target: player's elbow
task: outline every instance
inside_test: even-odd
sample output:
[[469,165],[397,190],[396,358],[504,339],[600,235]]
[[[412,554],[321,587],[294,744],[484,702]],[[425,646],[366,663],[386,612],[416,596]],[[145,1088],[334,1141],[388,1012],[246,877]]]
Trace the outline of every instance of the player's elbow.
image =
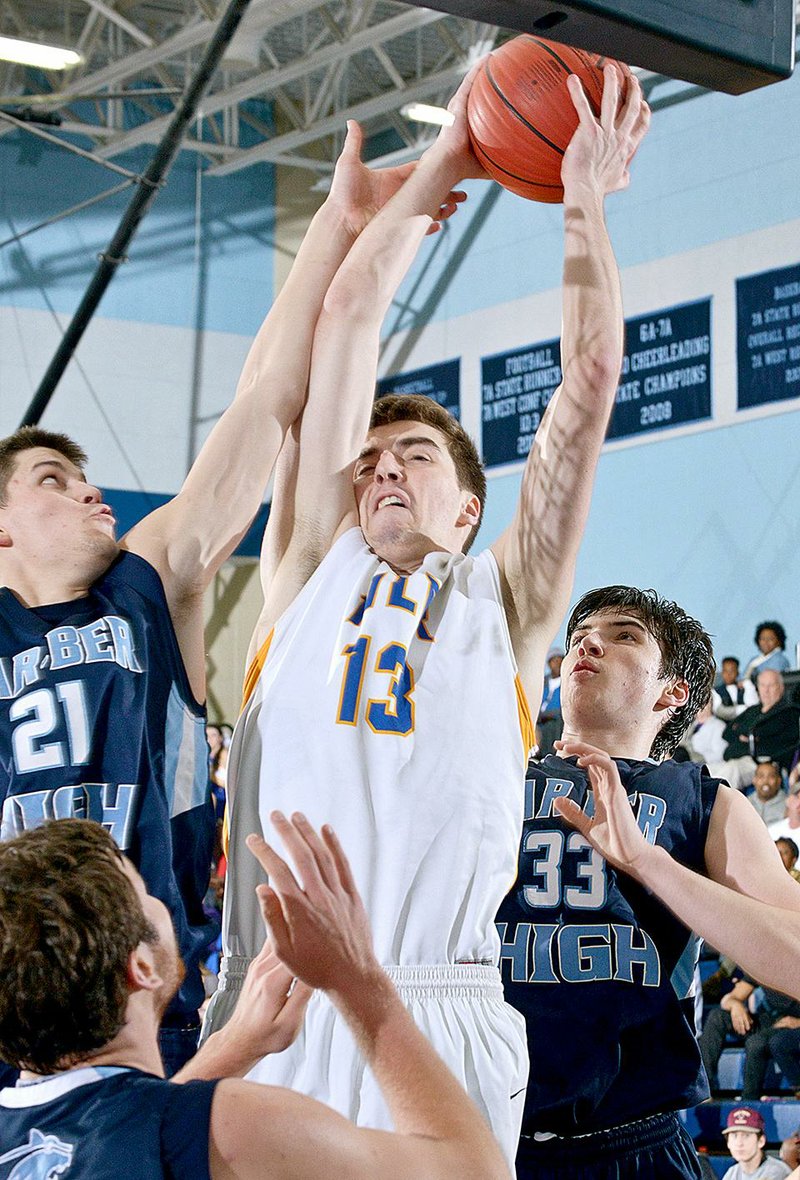
[[613,347],[590,348],[576,354],[564,369],[564,379],[581,391],[583,404],[593,404],[584,400],[594,394],[603,404],[615,392],[619,381],[622,357],[619,350]]
[[349,322],[362,319],[375,317],[376,297],[376,287],[361,270],[345,268],[336,275],[325,296],[323,307],[323,314],[332,320]]

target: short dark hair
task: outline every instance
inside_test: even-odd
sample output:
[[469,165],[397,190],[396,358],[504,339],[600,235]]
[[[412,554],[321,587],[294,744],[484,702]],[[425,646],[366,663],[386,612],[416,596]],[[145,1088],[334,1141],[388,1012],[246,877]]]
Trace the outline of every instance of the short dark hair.
[[8,482],[14,471],[17,455],[26,450],[42,447],[57,451],[82,471],[87,461],[87,456],[81,447],[64,433],[47,431],[36,426],[25,426],[0,441],[0,506],[5,506]]
[[766,620],[758,624],[755,632],[754,641],[757,646],[761,633],[765,630],[772,630],[778,640],[779,646],[782,650],[786,647],[786,632],[781,623],[775,620]]
[[734,663],[738,667],[740,663],[739,659],[735,656],[728,655],[723,657],[720,662],[720,667],[726,663]]
[[785,844],[788,848],[791,854],[796,860],[800,854],[800,850],[796,842],[791,838],[787,836],[782,836],[775,839],[775,844]]
[[127,969],[130,954],[141,941],[157,942],[157,933],[146,918],[133,885],[122,869],[121,854],[108,832],[94,821],[66,819],[49,822],[0,845],[0,1058],[17,1067],[45,1075],[91,1057],[118,1033],[124,1024],[128,998]]
[[689,724],[710,699],[716,668],[711,639],[703,626],[675,603],[662,597],[653,589],[642,590],[631,586],[615,585],[589,591],[576,603],[567,625],[567,644],[570,644],[572,634],[589,616],[606,611],[626,611],[639,618],[658,644],[661,654],[660,678],[674,678],[686,681],[690,691],[686,703],[670,712],[652,744],[649,756],[658,759],[669,757],[677,747]]
[[460,487],[479,498],[480,512],[478,521],[470,532],[464,547],[464,553],[470,549],[480,526],[486,499],[487,489],[485,473],[475,444],[454,416],[432,399],[424,395],[408,394],[386,394],[374,402],[370,423],[370,429],[400,421],[417,421],[435,428],[445,436],[449,453],[453,461]]

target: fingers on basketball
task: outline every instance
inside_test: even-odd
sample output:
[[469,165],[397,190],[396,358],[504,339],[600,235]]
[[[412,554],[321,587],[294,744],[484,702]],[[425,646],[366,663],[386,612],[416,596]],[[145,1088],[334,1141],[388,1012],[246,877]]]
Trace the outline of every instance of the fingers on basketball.
[[[579,122],[578,108],[594,119],[600,118],[604,87],[604,66],[613,66],[615,98],[609,98],[612,126],[618,98],[628,90],[624,68],[602,57],[526,34],[511,40],[492,53],[479,68],[469,93],[467,115],[473,150],[486,171],[505,188],[523,197],[553,204],[563,200],[561,169],[562,159]],[[567,79],[572,75],[579,77],[581,88],[572,82],[568,90]]]

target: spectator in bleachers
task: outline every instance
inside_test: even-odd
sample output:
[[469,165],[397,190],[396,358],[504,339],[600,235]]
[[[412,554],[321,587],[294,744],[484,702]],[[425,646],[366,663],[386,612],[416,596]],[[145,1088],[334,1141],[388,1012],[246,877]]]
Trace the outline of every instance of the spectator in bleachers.
[[687,731],[678,747],[672,756],[675,761],[691,761],[701,764],[722,761],[727,744],[723,736],[726,723],[712,713],[716,693],[712,694],[712,699],[704,708],[699,711],[692,725]]
[[795,1131],[784,1139],[781,1144],[780,1153],[780,1159],[791,1168],[800,1168],[800,1126]]
[[796,868],[797,861],[800,854],[800,850],[795,840],[787,836],[780,837],[775,841],[776,847],[787,870],[796,880],[800,881],[800,870]]
[[552,647],[547,654],[547,670],[537,726],[538,757],[543,757],[554,752],[553,743],[560,738],[563,730],[563,722],[561,710],[561,667],[565,653],[560,647]]
[[752,658],[745,669],[743,680],[749,679],[757,683],[757,677],[763,671],[769,669],[782,673],[790,668],[790,662],[785,654],[786,634],[784,627],[776,620],[768,620],[759,624],[756,629],[754,640],[759,650],[757,655]]
[[766,825],[780,821],[785,817],[787,793],[783,786],[783,777],[779,765],[772,760],[757,764],[753,778],[753,791],[747,797]]
[[773,839],[777,840],[783,837],[788,837],[796,841],[800,841],[800,791],[791,791],[787,797],[785,804],[785,814],[783,819],[769,824],[768,830]]
[[743,1180],[747,1176],[759,1180],[785,1180],[791,1171],[785,1163],[766,1154],[766,1139],[764,1119],[758,1111],[747,1107],[737,1107],[729,1113],[726,1126],[723,1130],[729,1152],[736,1162],[724,1175],[723,1180]]
[[720,678],[714,687],[719,699],[714,708],[715,715],[725,721],[729,721],[740,714],[746,708],[758,703],[758,696],[753,682],[748,679],[740,681],[739,674],[739,659],[734,656],[727,656],[722,659],[720,667]]
[[771,1040],[775,1030],[786,1028],[785,1017],[792,1017],[800,1028],[800,1003],[768,988],[761,988],[762,1001],[755,1013],[750,1010],[750,1002],[759,984],[741,973],[730,992],[722,996],[720,1006],[710,1011],[699,1039],[700,1049],[712,1092],[719,1091],[718,1065],[728,1037],[735,1037],[744,1047],[745,1055],[742,1097],[743,1101],[758,1101],[763,1093],[766,1072],[772,1052]]
[[725,726],[724,737],[728,743],[723,762],[708,766],[712,776],[725,778],[733,788],[741,788],[751,785],[757,762],[764,760],[774,760],[784,769],[788,769],[800,739],[800,708],[786,700],[782,674],[774,669],[767,669],[758,674],[757,687],[760,704],[748,708]]

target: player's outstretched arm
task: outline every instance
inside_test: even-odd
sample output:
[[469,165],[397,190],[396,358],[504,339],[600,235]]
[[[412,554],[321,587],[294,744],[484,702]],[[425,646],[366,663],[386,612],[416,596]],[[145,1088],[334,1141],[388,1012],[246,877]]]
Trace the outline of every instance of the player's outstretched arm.
[[466,99],[478,67],[474,67],[466,77],[448,106],[455,119],[426,151],[401,187],[370,221],[340,267],[327,292],[314,337],[308,400],[300,428],[297,470],[291,478],[281,474],[282,483],[291,490],[291,507],[283,500],[278,528],[287,540],[275,571],[276,546],[270,541],[263,573],[266,594],[265,613],[259,628],[261,638],[309,578],[339,532],[355,522],[352,477],[353,464],[366,435],[375,388],[380,329],[384,316],[425,235],[454,212],[465,196],[453,187],[464,178],[486,175],[471,151],[466,123]]
[[[745,798],[721,786],[712,816],[706,853],[708,870],[721,875],[719,880],[708,879],[676,862],[665,849],[647,843],[639,829],[615,764],[606,753],[587,744],[571,740],[557,743],[560,755],[577,757],[578,765],[586,768],[594,793],[595,813],[590,819],[570,798],[556,801],[555,808],[612,865],[628,873],[659,897],[684,924],[736,961],[743,970],[762,983],[800,999],[800,982],[797,971],[797,947],[800,936],[800,887],[784,869],[765,828]],[[745,883],[744,870],[734,866],[737,861],[753,858],[758,894],[751,896],[737,890]],[[750,809],[757,824],[751,826],[744,809]]]
[[327,285],[359,232],[341,206],[328,198],[312,220],[287,280],[252,343],[239,379],[234,400],[216,424],[197,457],[178,496],[140,522],[123,538],[123,547],[142,555],[157,569],[162,579],[192,689],[199,700],[205,696],[205,656],[203,643],[202,594],[214,574],[242,538],[258,509],[288,428],[301,412],[306,392],[313,332]]
[[275,1180],[301,1180],[320,1171],[352,1180],[419,1180],[451,1180],[455,1176],[468,1176],[473,1180],[511,1180],[502,1155],[481,1115],[413,1022],[374,955],[366,915],[345,856],[332,830],[325,827],[320,837],[304,817],[296,815],[289,821],[275,812],[273,822],[295,866],[295,871],[258,836],[247,841],[272,883],[258,890],[273,945],[288,970],[311,986],[324,989],[348,1021],[388,1101],[397,1134],[360,1129],[309,1098],[278,1089],[233,1082],[220,1084],[214,1099],[211,1128],[211,1159],[213,1179],[263,1177],[266,1160]]
[[619,275],[604,219],[604,197],[628,185],[630,161],[647,130],[650,115],[637,80],[627,71],[625,99],[620,98],[620,75],[615,67],[606,66],[600,118],[595,117],[577,76],[568,78],[569,91],[580,120],[563,160],[565,238],[563,282],[562,383],[553,397],[535,437],[524,471],[519,505],[512,524],[493,546],[504,581],[513,644],[530,703],[539,700],[545,652],[565,613],[572,587],[576,557],[588,514],[594,474],[613,404],[623,356],[623,324]]

